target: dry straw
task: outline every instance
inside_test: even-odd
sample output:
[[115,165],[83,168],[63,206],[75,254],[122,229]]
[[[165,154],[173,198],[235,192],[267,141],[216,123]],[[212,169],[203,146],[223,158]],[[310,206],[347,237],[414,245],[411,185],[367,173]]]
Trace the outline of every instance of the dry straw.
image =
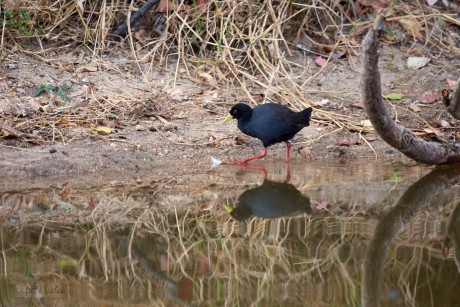
[[[197,8],[192,1],[172,0],[174,10],[164,13],[148,12],[137,25],[129,26],[126,40],[133,59],[149,88],[154,89],[156,85],[150,83],[147,77],[148,72],[141,68],[142,63],[150,62],[149,70],[156,70],[160,64],[175,63],[175,81],[183,71],[191,78],[203,77],[203,72],[212,77],[216,86],[242,90],[248,100],[259,103],[253,92],[262,93],[265,100],[286,104],[298,110],[310,105],[307,87],[331,65],[343,65],[343,61],[333,61],[336,52],[347,54],[352,70],[359,70],[355,55],[360,55],[359,37],[372,25],[374,11],[370,6],[360,8],[351,2],[343,4],[330,0],[314,0],[307,4],[303,1],[281,0],[254,1],[244,0],[208,1],[205,7]],[[50,49],[65,52],[72,46],[85,46],[97,64],[103,62],[100,56],[118,44],[110,35],[116,27],[130,19],[131,15],[143,5],[144,1],[103,0],[99,1],[10,1],[1,1],[3,16],[1,43],[1,59],[18,50],[43,60],[51,62],[46,55]],[[409,2],[393,2],[383,11],[391,28],[401,31],[422,44],[433,46],[437,52],[459,52],[458,46],[448,36],[449,26],[459,26],[460,22],[452,14],[442,13],[439,7],[431,7],[421,0]],[[364,133],[372,132],[371,127],[365,126],[350,116],[317,107],[315,111],[315,120],[322,124]],[[93,122],[118,114],[117,108],[129,110],[143,103],[142,99],[132,104],[119,97],[110,97],[115,104],[113,108],[101,104],[101,97],[94,97],[99,103],[85,120],[77,118],[81,112],[75,112],[76,120]],[[39,126],[55,137],[60,137],[50,123],[59,121],[59,116],[43,120],[38,118],[21,131],[30,133],[33,127]],[[311,58],[299,56],[298,43],[304,43],[312,54],[324,56],[331,64],[323,68],[316,67]],[[40,48],[29,49],[20,41],[26,37]],[[122,43],[118,47],[126,49],[126,45]],[[147,39],[142,39],[142,34],[146,34]],[[359,98],[361,93],[353,93]]]

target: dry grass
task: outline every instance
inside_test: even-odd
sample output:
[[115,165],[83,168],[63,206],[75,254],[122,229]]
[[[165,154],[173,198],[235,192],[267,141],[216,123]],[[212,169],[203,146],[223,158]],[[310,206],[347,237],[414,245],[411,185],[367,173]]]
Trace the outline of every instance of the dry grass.
[[[209,1],[205,9],[199,9],[182,1],[174,1],[175,10],[166,14],[149,12],[138,25],[130,29],[127,39],[121,43],[111,40],[110,34],[113,29],[126,20],[144,2],[135,0],[130,6],[125,1],[113,0],[76,2],[72,1],[2,1],[3,19],[0,55],[2,61],[18,51],[50,63],[54,62],[50,52],[68,52],[69,48],[83,46],[97,65],[104,64],[101,56],[114,48],[130,49],[132,62],[137,66],[148,88],[154,88],[147,78],[147,74],[163,63],[175,63],[175,78],[184,73],[191,79],[200,80],[215,86],[242,89],[247,99],[257,104],[261,95],[264,100],[287,104],[296,109],[300,109],[310,105],[306,85],[311,84],[323,69],[318,70],[312,60],[306,57],[298,57],[297,44],[302,43],[313,54],[322,56],[329,61],[341,64],[333,58],[338,54],[356,55],[360,53],[360,37],[372,23],[372,16],[377,12],[370,6],[337,5],[336,1],[313,1],[307,5],[302,2],[284,0],[276,1]],[[436,53],[459,52],[458,37],[451,28],[460,26],[460,22],[440,7],[429,7],[422,0],[408,3],[391,3],[383,12],[388,17],[389,41],[409,45],[416,43],[432,46]],[[113,117],[116,111],[107,112],[108,107],[123,109],[138,108],[142,100],[133,105],[123,98],[114,99],[111,106],[105,105],[102,97],[91,97],[93,116],[81,118],[88,108],[81,106],[75,107],[74,114],[75,120],[93,125],[101,120]],[[321,123],[364,133],[373,131],[370,127],[363,126],[352,117],[315,108],[315,120]],[[53,124],[59,122],[61,117],[53,115],[37,118],[20,131],[31,134],[32,127],[38,126],[45,130],[44,134],[56,138]],[[358,70],[358,64],[349,56],[351,68]],[[144,63],[150,63],[147,70],[140,67]]]
[[[224,301],[233,305],[265,304],[269,302],[285,303],[308,302],[312,304],[333,300],[334,305],[354,305],[359,298],[361,265],[367,241],[371,238],[376,223],[357,218],[330,217],[310,219],[305,217],[285,218],[274,220],[251,219],[245,225],[232,220],[223,212],[214,214],[212,218],[207,214],[189,211],[166,214],[151,211],[138,215],[147,217],[121,225],[117,223],[81,224],[77,227],[40,223],[19,228],[6,226],[2,231],[2,248],[4,264],[0,268],[0,272],[7,273],[10,281],[18,285],[28,285],[28,281],[9,269],[14,262],[18,268],[28,263],[38,284],[44,282],[68,285],[70,298],[84,298],[93,302],[117,302],[124,301],[151,302],[155,300],[167,305],[172,301],[179,302],[184,298],[177,295],[189,285],[193,303],[214,305]],[[415,242],[428,241],[435,228],[426,233],[399,240],[390,251],[390,261],[386,262],[383,283],[384,291],[397,289],[404,300],[412,303],[416,294],[427,280],[423,278],[418,282],[414,282],[418,275],[424,274],[417,269],[422,266],[426,272],[437,271],[437,261],[444,259],[439,250],[433,249],[428,245],[423,246]],[[117,288],[117,295],[108,295]],[[428,279],[440,280],[434,275]],[[24,251],[18,256],[18,250]]]

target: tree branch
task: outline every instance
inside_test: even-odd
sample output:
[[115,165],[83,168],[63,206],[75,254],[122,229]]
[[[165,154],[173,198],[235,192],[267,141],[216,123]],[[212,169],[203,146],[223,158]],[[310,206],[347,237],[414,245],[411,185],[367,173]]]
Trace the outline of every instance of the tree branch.
[[372,29],[370,29],[365,38],[363,44],[363,55],[364,53],[362,76],[362,94],[366,112],[372,124],[383,140],[393,147],[397,149],[410,158],[422,163],[431,164],[451,164],[460,162],[460,144],[439,143],[426,141],[414,135],[413,132],[401,125],[395,123],[385,108],[381,92],[380,74],[378,70],[378,56],[377,52],[379,44],[379,37],[383,30],[384,20],[383,16],[378,16]]
[[[157,4],[160,0],[148,0],[141,8],[132,14],[131,18],[130,19],[130,27],[134,26],[140,18],[146,14],[153,6]],[[113,31],[111,35],[115,37],[124,37],[127,35],[128,31],[128,27],[127,22],[122,24],[114,31]]]

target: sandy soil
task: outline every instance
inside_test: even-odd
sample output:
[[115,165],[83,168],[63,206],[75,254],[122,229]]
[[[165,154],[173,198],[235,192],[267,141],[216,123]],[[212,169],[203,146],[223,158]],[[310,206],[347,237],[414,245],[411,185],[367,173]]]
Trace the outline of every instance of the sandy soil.
[[[174,61],[166,65],[154,64],[153,69],[142,75],[135,64],[131,63],[128,51],[115,53],[93,65],[88,55],[59,52],[46,62],[19,54],[11,54],[3,64],[0,76],[0,126],[12,127],[29,135],[16,135],[4,129],[0,130],[0,167],[3,181],[40,177],[71,176],[95,174],[85,179],[90,181],[108,174],[125,174],[148,170],[164,164],[210,164],[211,155],[227,161],[258,153],[262,148],[260,141],[243,135],[236,127],[236,121],[222,125],[222,120],[234,103],[248,100],[240,89],[221,84],[214,87],[188,75],[185,69],[180,68],[178,78],[174,78],[176,65]],[[396,47],[386,46],[381,49],[381,65],[383,93],[404,93],[405,99],[388,104],[388,108],[399,122],[419,132],[423,137],[448,141],[455,137],[460,125],[442,107],[440,100],[430,104],[419,104],[419,98],[424,92],[438,90],[447,87],[446,78],[457,80],[460,69],[460,57],[445,53],[431,61],[427,66],[417,70],[409,70],[406,66],[407,52]],[[297,160],[346,159],[377,159],[388,162],[411,162],[407,158],[391,148],[374,134],[361,134],[318,119],[314,111],[312,124],[296,136],[291,158]],[[348,115],[358,122],[367,118],[361,104],[359,83],[361,59],[359,54],[349,59],[331,62],[304,90],[305,98],[314,108]],[[43,84],[65,84],[72,85],[71,95],[76,106],[73,111],[51,116],[39,111],[40,106],[48,104],[49,95],[34,96],[35,89]],[[297,53],[297,62],[303,62],[309,69],[304,72],[306,78],[319,72],[312,59]],[[284,143],[270,147],[266,160],[283,159],[285,152]],[[92,129],[97,126],[111,127],[111,133],[104,135]],[[429,50],[417,45],[426,56],[430,56]],[[55,120],[54,125],[42,123],[50,119]],[[150,62],[141,67],[147,72]],[[65,123],[59,121],[61,117],[68,119]],[[87,87],[94,87],[92,93]]]

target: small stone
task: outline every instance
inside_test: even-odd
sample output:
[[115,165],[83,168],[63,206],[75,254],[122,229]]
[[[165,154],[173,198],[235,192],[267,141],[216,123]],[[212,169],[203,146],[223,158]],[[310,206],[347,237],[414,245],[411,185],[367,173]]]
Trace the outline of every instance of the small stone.
[[139,124],[135,126],[135,130],[138,131],[145,131],[146,130],[144,126],[143,125],[139,125]]

